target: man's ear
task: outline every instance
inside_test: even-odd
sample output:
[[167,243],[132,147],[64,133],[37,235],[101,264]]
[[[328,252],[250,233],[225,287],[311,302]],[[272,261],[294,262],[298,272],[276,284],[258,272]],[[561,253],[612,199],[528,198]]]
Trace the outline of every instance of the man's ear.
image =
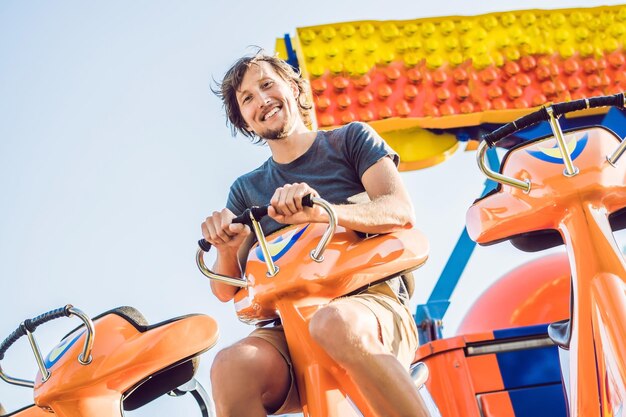
[[298,86],[296,82],[292,80],[290,83],[290,86],[293,94],[296,99],[297,99],[300,93]]

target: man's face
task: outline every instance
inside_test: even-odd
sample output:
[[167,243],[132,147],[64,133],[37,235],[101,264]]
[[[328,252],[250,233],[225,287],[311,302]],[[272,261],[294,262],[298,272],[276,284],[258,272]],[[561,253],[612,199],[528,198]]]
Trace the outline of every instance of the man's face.
[[270,64],[266,62],[259,62],[251,65],[245,74],[239,89],[236,94],[239,108],[248,129],[257,135],[267,140],[281,139],[287,137],[293,130],[297,120],[300,116],[296,99],[298,92],[297,85],[286,81],[276,73]]

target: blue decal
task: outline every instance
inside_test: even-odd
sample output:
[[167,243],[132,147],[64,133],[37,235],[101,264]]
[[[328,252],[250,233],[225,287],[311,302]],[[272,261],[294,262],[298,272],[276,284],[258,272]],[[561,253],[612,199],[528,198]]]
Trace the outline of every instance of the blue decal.
[[[283,256],[295,243],[309,226],[307,225],[298,231],[291,234],[283,235],[279,236],[273,241],[268,243],[268,248],[271,255],[273,261],[275,262]],[[262,252],[260,246],[257,246],[255,253],[260,260],[264,262],[265,260]]]
[[548,346],[548,347],[520,349],[520,350],[496,353],[496,356],[505,389],[513,389],[528,386],[549,384],[550,383],[557,383],[561,382],[560,366],[558,354],[558,350],[556,346]]
[[542,386],[538,386],[509,391],[509,395],[514,412],[516,417],[567,417],[567,410],[561,383]]
[[[559,164],[563,164],[563,160],[561,152],[556,143],[552,148],[540,148],[540,150],[526,150],[527,153],[536,158],[546,162]],[[588,140],[588,133],[578,140],[573,139],[568,143],[566,145],[567,150],[570,155],[572,160],[574,160],[583,152]]]
[[68,337],[61,341],[47,356],[44,361],[45,365],[48,369],[54,365],[85,332],[84,330],[72,338]]
[[548,324],[541,324],[539,325],[535,325],[495,330],[493,332],[494,337],[496,340],[500,339],[513,338],[519,338],[531,336],[546,336],[547,332]]

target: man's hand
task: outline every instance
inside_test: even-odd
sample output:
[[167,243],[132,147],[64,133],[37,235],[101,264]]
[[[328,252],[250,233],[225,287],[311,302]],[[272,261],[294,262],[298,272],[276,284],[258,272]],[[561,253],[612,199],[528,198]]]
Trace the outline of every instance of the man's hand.
[[311,208],[302,206],[302,198],[309,193],[313,197],[319,197],[318,193],[312,188],[305,183],[295,183],[293,184],[287,184],[277,189],[270,201],[270,205],[268,211],[268,215],[279,223],[286,224],[295,224],[319,222],[327,222],[328,218],[324,210],[317,206]]
[[232,221],[236,216],[226,208],[218,212],[213,212],[211,216],[207,217],[201,226],[204,238],[221,253],[226,252],[237,252],[237,251],[245,239],[250,233],[250,229],[247,225],[239,224],[233,224]]

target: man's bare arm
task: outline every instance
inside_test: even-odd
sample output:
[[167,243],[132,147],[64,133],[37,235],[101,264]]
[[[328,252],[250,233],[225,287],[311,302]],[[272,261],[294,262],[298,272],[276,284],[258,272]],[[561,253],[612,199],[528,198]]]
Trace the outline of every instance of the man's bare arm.
[[393,162],[390,158],[384,157],[366,170],[362,177],[362,182],[371,201],[360,203],[334,206],[338,219],[338,223],[346,228],[367,233],[387,233],[413,226],[415,222],[414,211],[409,195]]
[[[249,227],[241,224],[232,224],[232,220],[235,216],[227,208],[219,212],[215,212],[202,223],[202,232],[205,239],[214,247],[217,252],[217,258],[213,268],[213,272],[223,275],[234,277],[241,277],[242,271],[240,266],[239,259],[241,253],[247,245],[245,245],[246,240],[250,235],[250,231]],[[228,301],[232,299],[238,288],[234,286],[218,282],[211,280],[211,288],[215,296],[222,301]]]
[[[366,170],[361,179],[370,201],[361,203],[342,205],[334,205],[337,215],[339,224],[350,229],[368,233],[386,233],[413,226],[414,222],[414,216],[412,204],[392,159],[384,157]],[[268,214],[277,221],[284,224],[296,224],[312,222],[328,222],[326,213],[319,207],[307,208],[302,206],[301,202],[303,196],[310,193],[317,196],[317,192],[305,183],[287,184],[277,189],[271,200]]]
[[[238,261],[237,253],[235,251],[234,256],[229,254],[218,253],[216,261],[214,264],[212,271],[219,274],[234,277],[241,277],[241,270]],[[221,301],[225,302],[231,300],[234,296],[237,290],[237,287],[213,280],[210,283],[213,294]]]

